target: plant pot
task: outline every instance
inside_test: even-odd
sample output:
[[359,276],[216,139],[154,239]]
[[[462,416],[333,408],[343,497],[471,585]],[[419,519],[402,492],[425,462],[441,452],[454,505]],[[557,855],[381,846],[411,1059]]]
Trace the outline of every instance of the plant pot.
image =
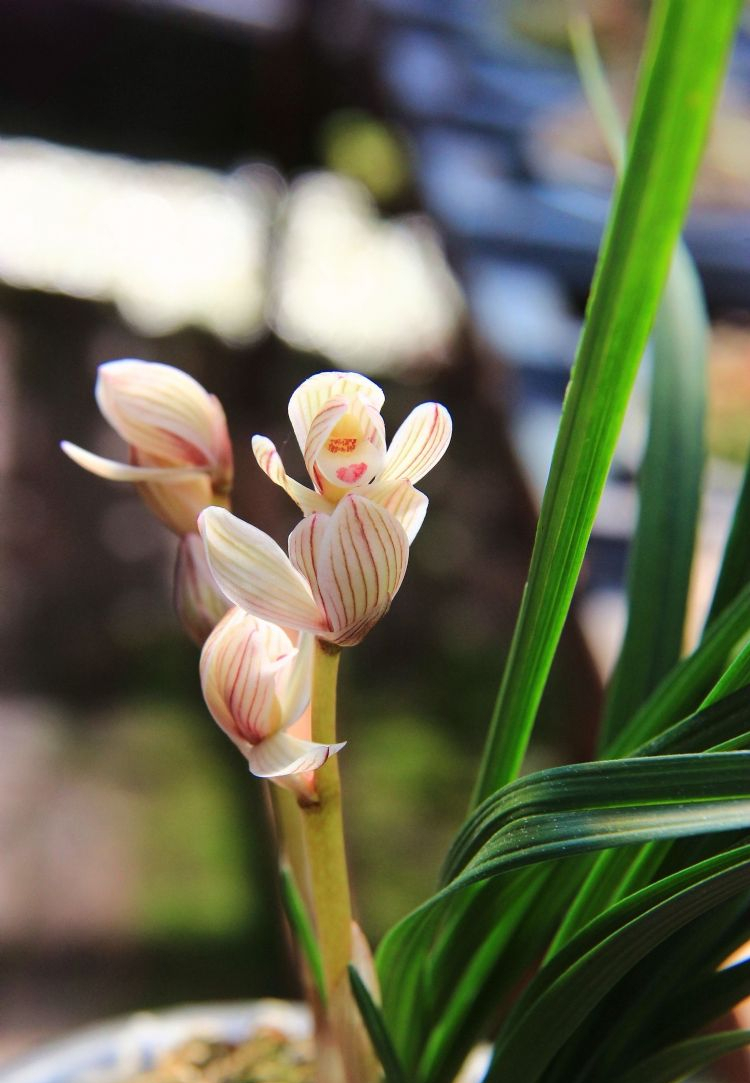
[[138,1073],[150,1069],[162,1055],[193,1038],[241,1042],[260,1029],[268,1027],[280,1030],[292,1039],[303,1039],[310,1036],[312,1027],[309,1011],[305,1005],[269,999],[245,1003],[188,1005],[156,1012],[144,1011],[85,1028],[21,1056],[0,1070],[0,1083],[122,1083]]
[[[312,1033],[312,1021],[308,1008],[302,1004],[269,999],[245,1003],[188,1005],[156,1012],[144,1011],[85,1028],[21,1056],[0,1070],[0,1083],[123,1083],[135,1075],[153,1067],[161,1056],[191,1039],[205,1039],[239,1043],[251,1037],[256,1031],[267,1028],[279,1030],[293,1040],[307,1039]],[[478,1050],[467,1062],[456,1083],[480,1083],[488,1061],[486,1052]]]

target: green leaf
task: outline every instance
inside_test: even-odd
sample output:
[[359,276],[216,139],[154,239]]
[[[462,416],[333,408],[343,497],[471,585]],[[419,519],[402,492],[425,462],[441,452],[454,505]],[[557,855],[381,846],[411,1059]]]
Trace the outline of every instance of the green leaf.
[[[605,908],[648,880],[652,872],[659,868],[665,853],[664,844],[649,844],[635,853],[630,850],[607,851],[599,855],[587,878],[581,886],[554,938],[548,954],[553,954],[585,924]],[[750,685],[698,711],[635,751],[637,756],[652,756],[679,753],[693,753],[723,749],[727,746],[750,747]]]
[[734,692],[747,686],[750,682],[750,640],[740,650],[721,675],[716,683],[703,700],[701,707],[706,708],[717,702],[721,701]]
[[635,751],[634,755],[643,756],[710,751],[717,750],[728,742],[734,743],[738,741],[750,743],[750,683],[673,725]]
[[463,1061],[497,1011],[498,1005],[538,957],[540,944],[547,941],[571,893],[556,876],[553,900],[548,885],[555,867],[551,865],[524,869],[498,883],[482,884],[464,893],[473,905],[468,908],[453,906],[451,916],[430,948],[427,986],[432,990],[433,1024],[418,1064],[417,1077],[435,1083],[449,1083],[454,1080]]
[[280,870],[281,892],[287,918],[297,943],[308,966],[317,992],[323,1006],[327,1001],[324,975],[318,942],[303,901],[297,887],[291,870],[283,864]]
[[688,251],[681,244],[677,249],[655,326],[649,440],[639,478],[639,519],[631,550],[628,578],[629,615],[623,645],[607,697],[602,734],[604,745],[618,732],[680,658],[700,498],[704,454],[705,374],[707,346],[707,319],[700,281]]
[[[729,752],[710,754],[693,754],[586,763],[551,769],[522,778],[486,800],[461,829],[449,853],[444,879],[452,882],[460,872],[506,862],[512,854],[530,853],[538,847],[554,853],[561,839],[567,853],[576,849],[579,837],[587,850],[621,844],[617,837],[632,841],[701,833],[700,822],[710,831],[709,823],[726,816],[726,829],[743,826],[750,803],[750,752]],[[593,844],[596,837],[602,841],[600,847]]]
[[[612,908],[590,925],[537,974],[502,1028],[485,1083],[496,1083],[508,1079],[523,1079],[525,1083],[537,1083],[567,1040],[575,1033],[602,999],[637,963],[677,931],[719,904],[750,888],[750,857],[746,846],[731,853],[675,875],[645,889]],[[731,863],[719,871],[723,862]]]
[[[555,1058],[554,1067],[548,1071],[549,1083],[592,1083],[621,1074],[631,1065],[663,1047],[688,1038],[717,1017],[718,998],[706,989],[705,978],[715,978],[714,968],[723,961],[732,949],[736,919],[739,914],[747,936],[746,906],[747,892],[743,892],[713,908],[668,937],[625,975],[600,1002]],[[694,1002],[686,1006],[683,995],[689,989]],[[733,990],[740,992],[735,981]],[[724,995],[731,991],[725,986]]]
[[626,755],[699,707],[709,689],[721,675],[733,650],[750,635],[750,583],[741,592],[712,624],[698,646],[689,657],[680,662],[660,684],[642,707],[620,732],[606,750],[607,756],[616,757]]
[[[693,261],[684,243],[678,242],[662,302],[657,315],[653,339],[653,371],[648,445],[639,476],[639,518],[631,549],[628,579],[629,616],[623,644],[607,697],[601,739],[605,745],[675,664],[682,653],[684,622],[700,498],[700,485],[704,459],[704,422],[708,323],[702,286]],[[580,76],[587,98],[607,141],[614,162],[621,174],[625,143],[622,123],[598,52],[590,21],[582,12],[572,12],[569,29]]]
[[748,797],[750,753],[734,752],[710,755],[678,756],[647,760],[611,761],[558,768],[519,780],[481,806],[455,844],[450,863],[451,871],[461,874],[389,932],[378,949],[378,966],[383,988],[385,1014],[396,1045],[408,1069],[412,1069],[420,1051],[422,1000],[425,996],[424,961],[442,921],[450,914],[451,897],[476,882],[550,859],[660,838],[671,838],[750,827],[750,801]]
[[706,629],[710,627],[737,594],[750,580],[750,547],[747,543],[750,532],[750,460],[749,458],[736,505],[732,524],[725,548],[712,602],[706,622]]
[[585,323],[563,409],[559,433],[541,511],[528,580],[492,721],[474,798],[475,805],[519,773],[540,700],[570,604],[638,364],[649,335],[674,248],[686,212],[707,129],[740,10],[740,0],[717,5],[711,0],[660,0],[654,6],[638,90],[627,163],[622,181],[618,184],[595,275]]
[[386,1083],[406,1083],[406,1076],[394,1048],[381,1012],[373,1000],[367,988],[354,966],[350,965],[348,971],[352,991],[371,1041],[383,1068]]
[[750,1030],[735,1030],[696,1038],[670,1046],[641,1061],[623,1075],[614,1076],[611,1083],[679,1083],[718,1058],[736,1050],[744,1048],[750,1043]]
[[[750,995],[750,959],[712,973],[700,981],[686,982],[679,995],[670,1002],[671,1027],[686,1033],[694,1032],[729,1013],[736,1005]],[[747,936],[746,921],[743,935]]]

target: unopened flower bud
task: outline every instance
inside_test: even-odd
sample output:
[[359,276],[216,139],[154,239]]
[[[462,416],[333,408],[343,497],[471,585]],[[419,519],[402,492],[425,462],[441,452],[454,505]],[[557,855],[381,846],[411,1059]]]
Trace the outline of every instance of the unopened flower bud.
[[186,534],[180,540],[174,578],[174,605],[183,628],[192,640],[200,647],[232,605],[219,589],[210,570],[202,540],[197,533]]
[[298,736],[300,723],[307,711],[311,690],[312,637],[299,635],[296,645],[284,629],[234,608],[227,613],[208,638],[203,649],[200,666],[202,689],[207,706],[215,720],[247,758],[251,772],[297,791],[303,799],[314,800],[312,773],[342,748],[342,744],[326,745]]

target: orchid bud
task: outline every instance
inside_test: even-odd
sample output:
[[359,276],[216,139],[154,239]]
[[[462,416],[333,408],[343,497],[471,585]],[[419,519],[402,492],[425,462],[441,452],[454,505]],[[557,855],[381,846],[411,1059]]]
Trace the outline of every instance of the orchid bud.
[[[201,655],[200,670],[204,698],[213,718],[246,757],[252,773],[293,789],[304,800],[315,801],[312,773],[342,748],[344,744],[321,744],[299,736],[296,724],[305,717],[310,698],[313,639],[308,636],[299,636],[296,643],[278,626],[235,608],[227,613],[207,639]],[[294,726],[296,733],[288,732]]]
[[198,534],[190,533],[180,539],[174,579],[174,605],[183,628],[193,641],[201,648],[213,629],[227,612],[231,604],[219,589],[209,567],[203,543]]
[[129,462],[125,464],[102,458],[67,442],[62,443],[63,450],[82,467],[104,478],[135,483],[144,501],[156,516],[180,536],[194,532],[198,513],[211,504],[225,505],[231,488],[233,475],[232,452],[225,418],[220,402],[188,374],[165,364],[135,360],[118,360],[99,366],[95,393],[98,405],[104,417],[129,446]]

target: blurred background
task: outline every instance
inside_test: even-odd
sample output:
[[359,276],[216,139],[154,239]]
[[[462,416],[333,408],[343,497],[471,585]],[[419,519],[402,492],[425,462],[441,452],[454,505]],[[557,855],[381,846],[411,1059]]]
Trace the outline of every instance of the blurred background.
[[[92,393],[97,364],[120,356],[158,360],[185,368],[224,401],[238,466],[235,510],[283,542],[297,510],[255,467],[249,436],[267,434],[294,460],[285,406],[294,387],[316,370],[356,368],[384,386],[389,433],[418,402],[438,398],[455,416],[455,443],[425,484],[432,506],[392,613],[342,665],[341,728],[349,743],[342,759],[355,887],[361,920],[373,939],[432,889],[443,851],[464,811],[524,580],[540,496],[612,183],[606,151],[584,102],[566,39],[566,4],[558,0],[140,0],[6,0],[0,46],[0,495],[2,505],[0,745],[0,1058],[70,1026],[119,1012],[190,1000],[296,994],[275,897],[261,788],[209,717],[200,699],[196,649],[183,639],[170,605],[175,540],[150,518],[133,491],[85,475],[58,451],[63,437],[115,459],[124,451],[96,411]],[[694,621],[700,618],[750,439],[750,41],[741,34],[686,234],[706,289],[712,320],[708,487],[695,574]],[[577,602],[546,697],[533,767],[587,756],[624,619],[623,577],[637,506],[633,482],[643,446],[649,382],[647,357],[607,487]],[[637,0],[589,0],[588,5],[618,99],[626,113],[648,7]]]

